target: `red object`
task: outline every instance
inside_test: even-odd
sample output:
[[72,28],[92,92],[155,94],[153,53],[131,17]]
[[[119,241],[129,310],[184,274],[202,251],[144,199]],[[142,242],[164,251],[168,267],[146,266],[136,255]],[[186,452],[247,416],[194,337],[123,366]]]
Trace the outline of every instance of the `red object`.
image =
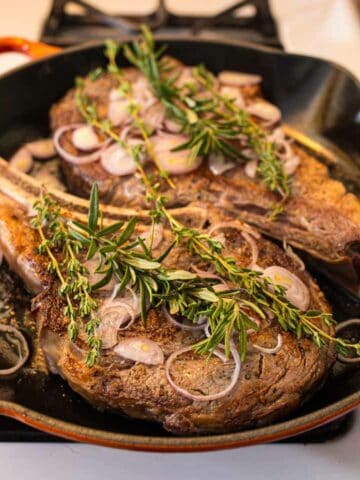
[[44,43],[31,41],[22,38],[16,37],[0,37],[0,53],[5,52],[18,52],[26,55],[32,59],[38,59],[60,52],[62,49],[58,47],[52,46]]

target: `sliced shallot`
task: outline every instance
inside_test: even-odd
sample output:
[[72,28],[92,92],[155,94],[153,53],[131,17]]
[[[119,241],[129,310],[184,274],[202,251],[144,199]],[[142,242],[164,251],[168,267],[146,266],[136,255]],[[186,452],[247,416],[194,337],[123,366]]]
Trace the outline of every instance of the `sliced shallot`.
[[291,145],[291,140],[285,138],[285,134],[282,128],[278,127],[268,136],[268,140],[275,143],[277,151],[277,154],[283,162],[284,170],[286,174],[291,175],[295,172],[300,162],[299,158],[294,152]]
[[247,111],[252,115],[264,120],[267,124],[269,126],[273,125],[277,123],[281,120],[281,111],[274,105],[264,100],[259,100],[247,106]]
[[278,334],[277,337],[277,342],[276,346],[269,348],[270,347],[265,347],[255,344],[253,344],[253,347],[263,353],[268,354],[276,354],[281,348],[283,343],[283,339],[281,334]]
[[300,162],[300,160],[298,156],[294,154],[292,154],[290,158],[286,159],[284,163],[284,170],[287,175],[292,175],[296,170]]
[[199,269],[199,268],[194,265],[191,266],[191,267],[193,271],[197,274],[199,278],[204,278],[215,279],[224,284],[226,284],[226,282],[220,275],[204,270]]
[[30,152],[26,147],[25,145],[15,152],[15,154],[10,158],[9,162],[9,165],[13,168],[14,168],[24,173],[28,173],[31,169],[33,165],[33,160],[32,156]]
[[178,133],[181,131],[182,127],[180,123],[175,120],[171,119],[165,119],[164,124],[164,130],[170,133]]
[[128,103],[124,95],[120,93],[117,89],[111,89],[109,96],[109,101],[107,115],[108,118],[112,124],[112,125],[116,127],[127,122],[131,118],[128,109]]
[[[87,277],[90,285],[94,285],[103,279],[105,273],[96,272],[97,266],[98,268],[100,258],[97,253],[91,260],[86,260],[84,263],[84,267],[87,269],[88,273]],[[100,290],[110,290],[114,288],[116,282],[114,276],[110,281],[110,282],[103,286]],[[71,228],[75,229],[71,223]]]
[[14,344],[17,348],[18,352],[18,360],[16,364],[9,368],[0,369],[0,376],[10,375],[18,371],[26,362],[29,357],[30,353],[29,349],[28,344],[24,336],[20,330],[11,325],[0,324],[0,331],[11,338],[7,340]]
[[220,175],[231,169],[232,169],[236,166],[235,163],[227,160],[225,160],[224,155],[221,153],[213,153],[209,156],[209,160],[208,162],[210,171],[215,175]]
[[250,234],[257,239],[261,237],[258,231],[249,225],[245,223],[242,223],[238,221],[234,220],[235,221],[231,221],[215,223],[208,229],[208,234],[211,235],[216,231],[218,230],[222,230],[228,228],[246,232]]
[[222,86],[220,89],[220,94],[225,97],[226,97],[234,102],[234,105],[241,109],[245,107],[245,101],[240,88],[233,86]]
[[159,134],[151,138],[154,153],[158,163],[168,173],[176,175],[188,173],[198,168],[202,161],[202,157],[198,156],[194,159],[190,159],[190,150],[187,149],[179,151],[171,151],[174,149],[185,143],[189,140],[187,136],[180,134],[168,134],[161,131]]
[[289,246],[284,238],[283,243],[283,248],[287,255],[291,258],[296,262],[298,266],[300,271],[304,271],[305,269],[305,265],[301,258],[294,252],[290,245]]
[[287,139],[286,138],[284,130],[280,127],[277,127],[268,135],[267,140],[271,142],[280,143]]
[[241,150],[241,154],[248,160],[257,160],[258,162],[258,155],[250,148],[244,148]]
[[136,165],[130,153],[118,144],[113,144],[101,153],[100,161],[102,166],[106,171],[112,175],[117,176],[124,176],[132,174],[136,171]]
[[102,347],[105,349],[112,348],[117,342],[117,334],[119,330],[123,330],[129,328],[132,324],[136,317],[134,309],[129,304],[124,301],[112,301],[105,304],[98,310],[97,314],[100,319],[100,324],[97,330],[97,334],[102,341]]
[[177,320],[173,317],[165,306],[163,308],[163,312],[167,320],[175,326],[183,330],[188,331],[195,331],[204,330],[205,326],[205,324],[204,323],[198,324],[188,325],[190,324],[185,324]]
[[142,119],[147,128],[152,131],[156,129],[161,129],[163,125],[165,118],[165,108],[163,104],[159,102],[157,102],[152,105],[146,109],[146,110],[142,115]]
[[154,225],[153,238],[152,235],[152,227],[151,227],[143,234],[139,235],[143,240],[145,244],[148,248],[152,248],[155,249],[160,245],[163,240],[164,232],[163,226],[161,223],[157,223]]
[[257,172],[258,164],[258,160],[256,159],[252,159],[245,164],[244,171],[245,175],[246,175],[250,178],[255,178]]
[[289,302],[302,311],[306,311],[310,303],[310,295],[308,287],[295,275],[285,268],[278,266],[272,266],[264,269],[263,275],[271,280],[276,285],[281,285],[286,289],[285,296]]
[[143,363],[149,365],[160,365],[164,363],[164,355],[162,350],[157,343],[147,338],[143,337],[132,337],[126,339],[119,342],[114,349],[114,353],[124,358],[137,362]]
[[46,138],[30,142],[26,144],[26,148],[28,149],[32,156],[38,159],[46,160],[54,157],[56,154],[54,143],[52,138]]
[[110,143],[111,139],[108,139],[98,145],[98,150],[86,155],[79,155],[81,156],[71,154],[68,152],[61,146],[60,141],[63,134],[67,132],[83,126],[83,124],[71,124],[58,128],[55,132],[53,138],[56,150],[61,157],[70,163],[78,165],[86,164],[94,162],[100,158],[100,155],[103,149]]
[[257,265],[257,262],[259,254],[258,246],[257,245],[254,238],[249,233],[242,231],[241,234],[243,237],[248,243],[250,245],[252,256],[251,262],[249,264],[249,268],[253,268],[252,267]]
[[94,150],[98,148],[100,143],[99,139],[93,128],[89,125],[84,125],[75,129],[72,133],[72,142],[75,147],[80,150],[85,151],[90,151]]
[[136,82],[132,84],[132,97],[135,102],[136,103],[141,106],[141,114],[148,108],[156,102],[157,100],[153,92],[149,82],[145,77],[140,77]]
[[[183,348],[172,353],[168,358],[165,365],[166,378],[172,387],[179,393],[190,400],[199,401],[211,401],[219,399],[230,393],[237,383],[240,375],[241,363],[238,351],[233,341],[231,342],[230,349],[235,364],[230,383],[225,389],[217,393],[208,395],[196,395],[181,387],[175,383],[170,373],[171,366],[175,359],[182,354],[193,350],[192,346]],[[219,359],[225,363],[226,359],[222,353],[215,349],[214,353]]]
[[175,82],[175,86],[180,89],[188,85],[192,85],[193,86],[198,84],[198,82],[194,76],[193,73],[193,68],[191,67],[182,67],[180,71],[180,75],[178,77]]
[[223,71],[219,73],[218,78],[221,84],[225,85],[241,87],[260,84],[263,78],[259,75],[240,72],[234,71]]

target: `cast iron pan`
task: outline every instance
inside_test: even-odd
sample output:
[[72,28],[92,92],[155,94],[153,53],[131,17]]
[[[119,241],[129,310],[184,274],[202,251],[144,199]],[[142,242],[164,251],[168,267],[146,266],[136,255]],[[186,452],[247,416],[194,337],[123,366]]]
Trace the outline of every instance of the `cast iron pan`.
[[[0,380],[0,414],[7,415],[46,432],[74,440],[114,447],[155,451],[195,451],[228,448],[278,440],[306,431],[336,419],[360,405],[360,369],[355,365],[344,365],[337,363],[321,390],[291,417],[270,426],[230,434],[193,437],[173,437],[156,424],[138,421],[96,411],[72,391],[60,378],[28,369],[14,379]],[[229,69],[259,73],[264,77],[264,95],[281,108],[286,123],[312,139],[302,139],[331,166],[331,174],[343,180],[351,190],[360,195],[360,85],[351,75],[336,65],[314,58],[283,53],[264,48],[224,41],[165,38],[160,40],[168,44],[168,53],[189,64],[205,63],[211,70]],[[51,104],[60,98],[73,85],[75,77],[105,63],[102,44],[92,44],[61,51],[56,48],[12,38],[0,39],[0,51],[17,50],[36,58],[48,55],[52,56],[40,59],[0,77],[0,156],[7,158],[22,144],[29,140],[49,135],[48,112]],[[360,301],[350,297],[315,272],[322,288],[332,303],[337,321],[360,316]],[[3,267],[0,280],[13,288],[15,313],[21,321],[29,308],[29,298]],[[34,329],[30,322],[23,326],[30,338]]]

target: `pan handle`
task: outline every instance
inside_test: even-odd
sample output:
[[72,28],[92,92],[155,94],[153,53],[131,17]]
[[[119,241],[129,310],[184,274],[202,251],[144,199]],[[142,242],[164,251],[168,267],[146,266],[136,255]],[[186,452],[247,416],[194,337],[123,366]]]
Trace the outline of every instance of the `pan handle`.
[[30,41],[22,38],[16,37],[0,37],[0,53],[5,52],[17,52],[22,53],[26,55],[32,59],[38,59],[60,52],[61,48],[40,42]]

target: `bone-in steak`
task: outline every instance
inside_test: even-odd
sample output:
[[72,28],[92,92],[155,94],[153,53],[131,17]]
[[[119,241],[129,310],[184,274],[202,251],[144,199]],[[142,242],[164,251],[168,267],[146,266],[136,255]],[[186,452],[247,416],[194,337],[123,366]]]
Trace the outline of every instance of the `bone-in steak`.
[[[190,173],[173,177],[176,189],[170,189],[165,182],[160,180],[162,190],[168,198],[168,207],[187,205],[199,200],[207,202],[225,211],[230,215],[253,224],[270,236],[287,241],[291,244],[329,263],[348,262],[357,272],[357,263],[351,264],[354,252],[349,248],[360,239],[360,204],[358,198],[347,192],[341,183],[330,178],[327,167],[299,146],[293,145],[293,153],[299,158],[299,164],[292,176],[292,195],[284,204],[284,211],[276,220],[270,219],[271,208],[279,201],[279,195],[271,192],[262,182],[258,175],[252,178],[247,175],[243,164],[238,164],[233,168],[219,175],[214,175],[208,167],[207,161],[201,167]],[[141,182],[136,175],[116,176],[106,172],[99,162],[83,165],[74,165],[62,159],[62,167],[69,189],[77,195],[88,196],[93,181],[98,183],[103,201],[121,206],[130,206],[140,208],[148,207]],[[97,105],[100,118],[105,118],[108,114],[110,92],[116,87],[117,81],[110,73],[97,80],[86,80],[84,92]],[[51,109],[51,127],[55,131],[58,127],[84,121],[75,104],[75,93],[72,89]],[[238,87],[244,103],[248,107],[261,98],[259,86]],[[80,154],[72,144],[70,133],[62,138],[62,146],[71,153]],[[124,69],[125,77],[135,83],[142,75],[133,69]],[[156,180],[157,175],[152,164],[147,164],[146,168]],[[161,122],[153,127],[166,131],[167,126]],[[179,71],[187,72],[188,68],[179,63]],[[245,147],[240,144],[234,145],[240,149]],[[118,132],[122,131],[124,127],[118,126]]]
[[[0,245],[8,262],[26,282],[29,288],[40,293],[35,299],[42,346],[52,371],[61,375],[73,389],[98,408],[114,411],[138,418],[158,421],[169,431],[178,434],[185,434],[234,431],[247,427],[267,424],[285,416],[296,408],[321,385],[334,360],[334,349],[332,344],[319,348],[309,339],[298,339],[294,334],[282,332],[274,318],[261,323],[260,332],[250,334],[249,352],[241,367],[241,375],[235,387],[223,398],[212,401],[191,401],[175,391],[167,381],[163,365],[149,365],[124,359],[109,348],[101,357],[99,363],[89,369],[84,362],[84,345],[80,338],[75,345],[70,342],[67,332],[68,319],[63,316],[63,303],[58,294],[58,286],[46,269],[44,258],[36,253],[39,240],[36,233],[29,225],[25,209],[1,195],[0,200]],[[185,354],[173,364],[172,375],[178,384],[187,389],[206,394],[221,390],[228,384],[233,368],[232,361],[225,364],[215,356],[208,360],[193,353]],[[179,329],[168,321],[161,310],[152,309],[148,312],[146,329],[138,319],[129,329],[118,332],[117,341],[136,336],[146,337],[159,345],[166,358],[177,349],[193,344],[195,340],[194,334]],[[303,280],[310,292],[310,308],[328,311],[329,307],[317,285],[306,272],[300,271],[297,262],[285,254],[279,247],[260,237],[257,241],[259,252],[257,263],[260,267],[275,265],[284,266]],[[223,232],[227,254],[235,258],[237,265],[247,266],[251,260],[251,248],[240,233],[232,228],[225,228]],[[167,266],[188,269],[190,263],[197,264],[180,245],[173,250],[167,261]],[[251,347],[253,343],[268,347],[274,346],[278,333],[282,333],[283,345],[276,354],[263,354]],[[209,223],[227,218],[212,218],[210,213]],[[99,303],[107,294],[103,292],[99,294]],[[167,241],[166,231],[163,242]]]

